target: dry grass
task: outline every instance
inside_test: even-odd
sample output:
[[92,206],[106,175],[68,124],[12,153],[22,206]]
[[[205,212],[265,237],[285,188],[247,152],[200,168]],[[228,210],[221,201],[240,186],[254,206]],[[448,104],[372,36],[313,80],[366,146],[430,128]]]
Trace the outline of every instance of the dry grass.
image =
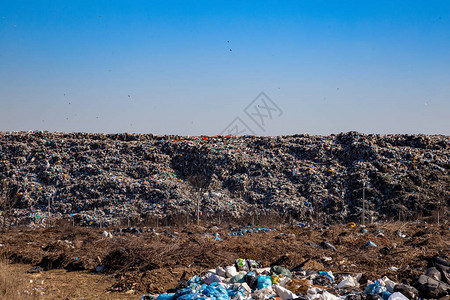
[[26,293],[27,289],[27,279],[23,277],[12,271],[10,265],[3,255],[0,258],[0,298],[3,299],[13,300],[20,299],[34,299]]

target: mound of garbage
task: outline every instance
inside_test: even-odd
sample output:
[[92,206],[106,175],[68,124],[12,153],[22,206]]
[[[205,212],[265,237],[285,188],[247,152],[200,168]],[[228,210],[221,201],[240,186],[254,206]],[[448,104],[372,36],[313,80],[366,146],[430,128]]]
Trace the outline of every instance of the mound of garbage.
[[360,219],[362,214],[373,221],[396,216],[404,220],[428,216],[437,210],[447,211],[449,203],[449,137],[440,135],[369,135],[352,132],[326,136],[299,135],[270,137],[242,136],[189,137],[175,136],[157,136],[149,134],[126,134],[53,133],[37,131],[33,132],[0,132],[0,168],[2,211],[12,208],[8,214],[13,217],[13,224],[43,224],[49,218],[71,218],[80,225],[103,226],[116,225],[122,217],[131,217],[141,221],[149,216],[162,216],[194,214],[198,201],[202,216],[232,215],[237,216],[278,213],[298,221],[307,220],[321,214],[328,216],[326,222],[339,222]]
[[397,283],[385,276],[373,282],[365,280],[364,284],[360,283],[363,274],[340,273],[335,275],[330,271],[321,271],[305,270],[300,266],[290,269],[277,265],[264,268],[257,262],[253,260],[237,259],[234,264],[224,268],[220,267],[210,270],[202,277],[196,275],[187,280],[184,273],[175,289],[159,295],[143,295],[140,300],[180,300],[211,299],[224,300],[231,299],[235,300],[254,299],[279,299],[284,300],[297,299],[310,300],[314,299],[323,300],[415,300],[420,298],[425,299],[447,299],[450,292],[450,262],[440,257],[433,257],[429,262],[430,266],[425,273],[411,283],[407,282]]

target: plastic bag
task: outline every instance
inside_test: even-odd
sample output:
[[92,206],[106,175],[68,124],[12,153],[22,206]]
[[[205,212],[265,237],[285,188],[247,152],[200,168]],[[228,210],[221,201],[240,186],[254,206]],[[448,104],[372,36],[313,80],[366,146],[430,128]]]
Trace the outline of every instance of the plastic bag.
[[226,276],[227,278],[231,278],[236,275],[238,274],[238,273],[235,266],[228,266],[225,268]]
[[258,290],[261,289],[272,286],[272,282],[269,276],[261,275],[257,278],[257,288]]
[[157,300],[170,300],[174,299],[174,295],[176,294],[172,293],[162,293],[164,294],[160,294],[156,299]]
[[356,280],[356,279],[351,276],[347,276],[338,284],[338,288],[340,289],[347,288],[351,288],[359,286],[359,284]]
[[297,297],[294,293],[287,289],[278,285],[274,285],[273,288],[274,290],[277,294],[282,300],[286,300],[293,299]]
[[394,292],[388,299],[389,300],[410,300],[401,293],[399,292]]
[[276,274],[278,275],[282,275],[286,277],[292,278],[292,273],[287,268],[280,266],[274,266],[271,268],[271,272]]

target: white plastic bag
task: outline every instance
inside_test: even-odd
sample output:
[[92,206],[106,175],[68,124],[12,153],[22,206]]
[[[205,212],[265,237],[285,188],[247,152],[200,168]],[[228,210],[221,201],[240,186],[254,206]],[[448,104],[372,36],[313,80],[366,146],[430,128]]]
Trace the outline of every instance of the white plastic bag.
[[273,288],[279,297],[283,300],[287,300],[297,298],[296,294],[295,294],[289,290],[277,284],[273,286]]
[[226,276],[227,278],[231,278],[239,273],[237,271],[235,267],[236,266],[228,266],[225,268]]
[[408,300],[408,298],[401,293],[399,292],[395,292],[387,299],[390,300]]
[[356,280],[356,279],[351,276],[347,276],[338,284],[338,288],[341,289],[347,288],[351,288],[359,286],[359,284]]

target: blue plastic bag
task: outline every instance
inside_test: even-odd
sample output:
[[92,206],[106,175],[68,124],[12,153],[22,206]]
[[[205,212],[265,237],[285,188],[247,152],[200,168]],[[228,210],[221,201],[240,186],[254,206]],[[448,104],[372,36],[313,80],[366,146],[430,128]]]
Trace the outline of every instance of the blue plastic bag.
[[200,297],[201,297],[199,293],[189,293],[185,294],[175,299],[178,300],[189,300],[200,299]]
[[199,276],[195,275],[187,282],[190,284],[199,284],[203,281],[202,280]]
[[387,288],[379,284],[379,281],[376,281],[372,284],[370,284],[365,288],[364,293],[367,294],[372,294],[370,295],[378,294],[382,294],[382,293],[387,291]]
[[322,275],[327,277],[332,281],[330,282],[334,282],[334,276],[330,275],[328,272],[324,271],[319,271],[319,275]]
[[189,287],[182,289],[177,290],[174,296],[174,299],[177,299],[182,296],[187,294],[198,293],[198,292],[201,288],[201,286],[197,284],[191,283]]
[[382,293],[382,296],[383,300],[388,300],[389,298],[389,297],[393,294],[388,291],[386,291]]
[[157,300],[171,300],[173,299],[175,294],[173,293],[162,293],[164,294],[160,294],[156,299]]
[[272,282],[269,276],[261,275],[257,278],[257,289],[262,289],[268,287],[272,285]]
[[201,292],[202,294],[203,295],[220,300],[228,300],[229,298],[228,292],[227,291],[222,285],[215,283],[205,287]]

